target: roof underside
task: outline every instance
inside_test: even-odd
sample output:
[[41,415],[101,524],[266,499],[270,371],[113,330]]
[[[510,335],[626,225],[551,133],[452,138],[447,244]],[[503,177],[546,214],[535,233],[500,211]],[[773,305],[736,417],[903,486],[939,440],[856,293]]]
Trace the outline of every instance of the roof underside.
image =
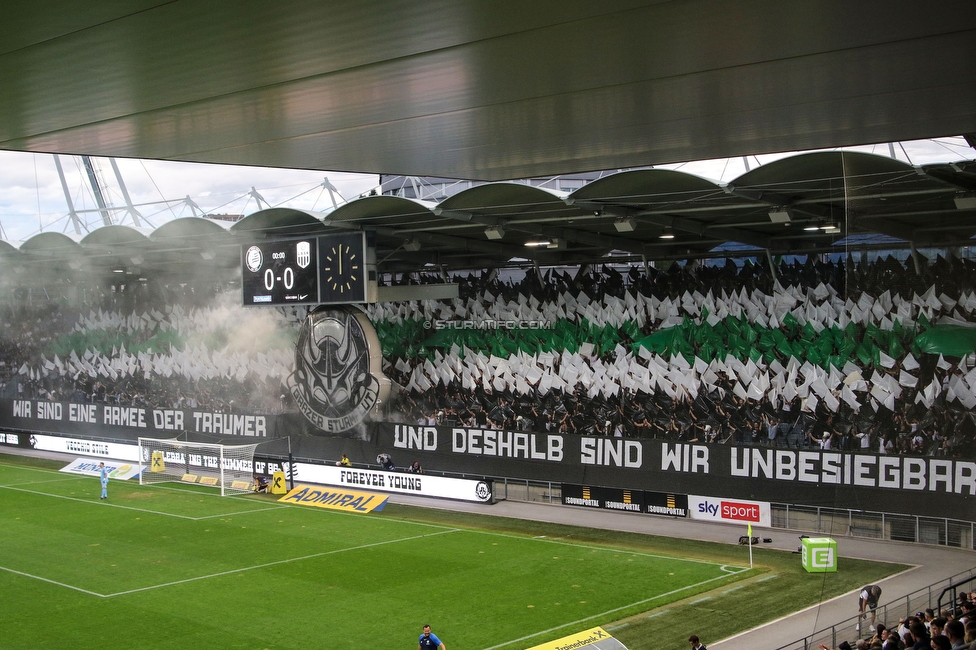
[[504,182],[473,186],[437,203],[392,196],[370,196],[354,200],[327,214],[273,207],[253,214],[229,227],[199,217],[168,223],[150,233],[123,226],[103,226],[79,240],[45,232],[0,255],[17,255],[44,268],[31,277],[69,277],[81,264],[104,271],[173,276],[239,268],[240,246],[268,237],[314,236],[332,231],[365,230],[375,234],[379,272],[417,271],[433,266],[451,270],[503,267],[523,264],[570,265],[606,262],[722,257],[730,250],[753,256],[853,251],[872,247],[858,239],[874,241],[877,248],[966,247],[976,235],[976,161],[916,167],[878,155],[850,152],[817,152],[784,158],[751,171],[723,186],[683,172],[657,169],[632,170],[604,176],[571,193],[549,191],[524,183]]
[[956,0],[925,4],[879,0],[794,3],[777,0],[621,1],[602,3],[567,0],[512,0],[270,3],[247,0],[201,3],[188,0],[123,0],[109,4],[43,0],[5,6],[0,44],[0,148],[19,150],[490,180],[540,177],[579,171],[632,168],[662,163],[976,133],[976,2]]

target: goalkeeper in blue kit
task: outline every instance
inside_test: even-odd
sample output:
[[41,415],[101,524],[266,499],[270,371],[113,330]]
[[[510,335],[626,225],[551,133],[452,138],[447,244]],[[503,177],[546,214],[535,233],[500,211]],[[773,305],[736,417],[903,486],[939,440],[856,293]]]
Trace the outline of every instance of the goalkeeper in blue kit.
[[107,499],[107,487],[109,479],[109,473],[108,469],[102,461],[99,466],[101,489],[101,494],[100,499]]

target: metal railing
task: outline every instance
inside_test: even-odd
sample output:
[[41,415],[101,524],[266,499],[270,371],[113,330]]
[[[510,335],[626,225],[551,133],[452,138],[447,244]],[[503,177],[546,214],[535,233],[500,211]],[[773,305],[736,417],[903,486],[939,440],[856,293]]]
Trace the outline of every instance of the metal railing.
[[772,504],[772,527],[816,532],[834,536],[844,536],[918,543],[945,546],[975,550],[976,523],[960,520],[833,508],[779,504]]
[[[771,523],[773,528],[785,529],[819,533],[828,535],[908,542],[955,547],[976,551],[976,522],[942,518],[938,518],[814,506],[806,506],[772,503],[771,508]],[[491,477],[494,481],[496,498],[520,501],[550,503],[562,503],[561,483],[499,477]]]
[[[876,623],[884,624],[886,628],[897,629],[900,620],[928,608],[934,608],[941,593],[952,585],[962,581],[976,579],[976,568],[939,581],[921,589],[878,606],[876,613]],[[834,649],[843,641],[853,642],[870,634],[869,628],[870,618],[859,622],[862,629],[858,630],[859,617],[855,616],[820,630],[812,634],[777,648],[776,650],[818,650],[820,642]]]
[[955,607],[958,603],[958,596],[961,593],[969,593],[970,589],[965,589],[961,592],[959,588],[967,586],[971,588],[976,578],[971,577],[952,584],[943,591],[938,598],[937,605],[938,611],[943,610],[943,600],[949,594],[950,600],[946,604],[946,608],[951,607]]

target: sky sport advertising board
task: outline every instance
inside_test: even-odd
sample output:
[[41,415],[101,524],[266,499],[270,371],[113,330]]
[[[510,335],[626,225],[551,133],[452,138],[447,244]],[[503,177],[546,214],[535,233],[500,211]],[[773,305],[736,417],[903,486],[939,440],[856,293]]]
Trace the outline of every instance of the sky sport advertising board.
[[745,525],[750,524],[762,527],[771,527],[770,503],[740,499],[689,495],[688,500],[690,515],[692,519]]

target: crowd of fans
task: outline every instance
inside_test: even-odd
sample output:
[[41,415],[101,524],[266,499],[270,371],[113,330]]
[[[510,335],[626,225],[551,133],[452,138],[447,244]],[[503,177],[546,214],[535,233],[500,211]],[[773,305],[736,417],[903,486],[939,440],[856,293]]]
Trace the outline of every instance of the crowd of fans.
[[[208,339],[208,344],[217,347],[228,345],[225,325],[219,324],[206,333],[179,331],[182,324],[172,314],[188,311],[204,313],[203,321],[218,313],[226,320],[228,307],[214,308],[214,303],[231,304],[236,298],[209,284],[203,291],[186,286],[148,288],[138,284],[135,289],[91,292],[93,304],[70,306],[66,300],[26,300],[22,296],[0,306],[0,397],[38,399],[79,403],[99,403],[161,408],[185,408],[227,413],[278,413],[290,407],[281,374],[227,372],[220,376],[192,377],[164,370],[153,370],[148,360],[173,355],[172,345],[187,345],[186,339]],[[136,350],[148,350],[144,371],[106,374],[98,359],[113,361],[126,354],[133,358]],[[86,357],[89,372],[52,364],[59,351],[67,362],[65,349],[87,344],[88,348],[74,350],[76,358]],[[297,327],[302,317],[294,310],[276,319]],[[141,313],[146,322],[135,328],[130,325]],[[170,302],[155,303],[153,298],[164,298]],[[125,306],[139,305],[135,310],[124,311]],[[98,320],[99,324],[85,326],[85,322]]]
[[[962,591],[953,606],[937,612],[932,609],[917,612],[914,616],[900,617],[897,626],[888,627],[881,623],[864,630],[865,634],[852,642],[844,641],[837,646],[837,650],[892,650],[921,649],[946,650],[976,650],[976,591],[968,593]],[[827,645],[820,644],[821,650],[831,650]]]
[[[390,401],[383,419],[415,423],[610,436],[670,438],[686,441],[872,451],[877,453],[976,456],[976,425],[971,411],[943,391],[930,404],[914,399],[925,386],[945,383],[968,368],[927,354],[917,360],[917,386],[906,387],[892,407],[875,404],[854,408],[843,400],[833,408],[822,399],[811,410],[802,398],[753,399],[736,390],[737,378],[719,371],[713,381],[695,395],[683,392],[673,396],[658,390],[625,390],[609,395],[573,387],[525,393],[489,385],[464,386],[460,381],[441,382],[424,390],[408,389],[410,372],[421,360],[385,358],[385,371],[401,388]],[[889,292],[909,296],[925,293],[935,283],[938,293],[955,299],[976,289],[976,265],[968,260],[939,258],[918,268],[889,257],[869,264],[811,259],[770,267],[756,264],[675,264],[663,270],[634,267],[620,271],[612,267],[546,271],[541,277],[531,270],[516,279],[504,279],[491,272],[455,276],[461,301],[484,295],[510,301],[526,295],[538,304],[556,301],[566,293],[590,298],[641,296],[678,300],[690,293],[759,292],[772,296],[780,287],[829,287],[841,300]],[[55,301],[36,302],[20,299],[0,306],[1,394],[5,397],[30,397],[63,401],[197,408],[228,412],[277,412],[294,408],[283,385],[284,374],[250,373],[245,359],[241,371],[220,377],[192,377],[162,374],[149,365],[143,371],[113,377],[95,373],[66,373],[50,367],[52,345],[75,331],[95,304],[77,308]],[[209,287],[203,292],[180,287],[179,291],[143,289],[141,293],[105,292],[95,299],[98,309],[115,308],[125,323],[127,309],[169,309],[152,301],[153,295],[204,312],[217,302],[236,303],[238,295]],[[130,333],[125,345],[129,352],[173,324],[164,320]],[[660,323],[648,322],[621,338],[625,347],[634,343],[635,336],[651,333]],[[613,363],[623,348],[598,352],[599,362]],[[296,332],[302,316],[296,311],[282,322]],[[962,309],[934,310],[940,315],[970,318]],[[902,367],[899,359],[893,366],[872,371],[897,376]],[[563,362],[557,354],[549,362],[557,371]],[[421,284],[429,279],[413,276],[402,281]],[[107,357],[121,353],[113,347],[98,353]]]
[[478,386],[472,393],[457,386],[438,386],[421,395],[401,394],[393,418],[400,421],[421,424],[624,437],[665,438],[688,442],[747,444],[767,446],[937,456],[973,456],[976,427],[969,412],[940,405],[938,409],[925,409],[903,402],[895,413],[886,409],[859,414],[846,407],[836,414],[819,407],[816,412],[801,411],[801,399],[775,404],[748,402],[732,394],[725,379],[725,397],[716,392],[678,401],[656,395],[629,394],[607,399],[579,396],[576,391],[552,393],[544,397],[496,394]]
[[[959,456],[976,455],[976,427],[971,410],[941,394],[930,404],[914,399],[925,386],[946,384],[953,375],[965,374],[966,367],[945,362],[933,354],[918,359],[917,385],[905,388],[893,408],[862,406],[856,409],[842,401],[832,410],[823,400],[810,410],[801,398],[765,400],[748,399],[734,392],[735,379],[719,371],[717,380],[696,396],[686,394],[673,398],[661,392],[623,391],[616,395],[592,395],[578,388],[525,394],[478,384],[472,388],[453,382],[400,393],[393,416],[410,423],[633,437],[661,437],[689,441],[871,451],[878,453]],[[623,297],[626,291],[674,299],[707,286],[713,292],[742,290],[775,291],[775,283],[808,286],[828,284],[840,295],[855,298],[861,291],[923,293],[931,287],[924,282],[939,279],[938,292],[958,296],[976,287],[976,265],[968,261],[939,259],[921,274],[890,257],[869,265],[856,265],[847,273],[843,263],[805,263],[778,266],[776,282],[767,268],[753,265],[677,266],[648,276],[639,268],[622,275],[612,269],[575,276],[555,271],[540,279],[529,272],[521,282],[506,284],[474,275],[461,284],[461,297],[490,293],[498,300],[514,300],[527,294],[551,301],[566,291]],[[387,373],[402,386],[421,359],[403,369],[390,368]],[[875,372],[897,377],[903,368],[899,359],[888,368],[874,368]],[[605,363],[612,363],[621,350],[604,354]],[[549,362],[557,371],[561,362],[558,355]],[[647,334],[655,324],[647,323],[639,334]]]

